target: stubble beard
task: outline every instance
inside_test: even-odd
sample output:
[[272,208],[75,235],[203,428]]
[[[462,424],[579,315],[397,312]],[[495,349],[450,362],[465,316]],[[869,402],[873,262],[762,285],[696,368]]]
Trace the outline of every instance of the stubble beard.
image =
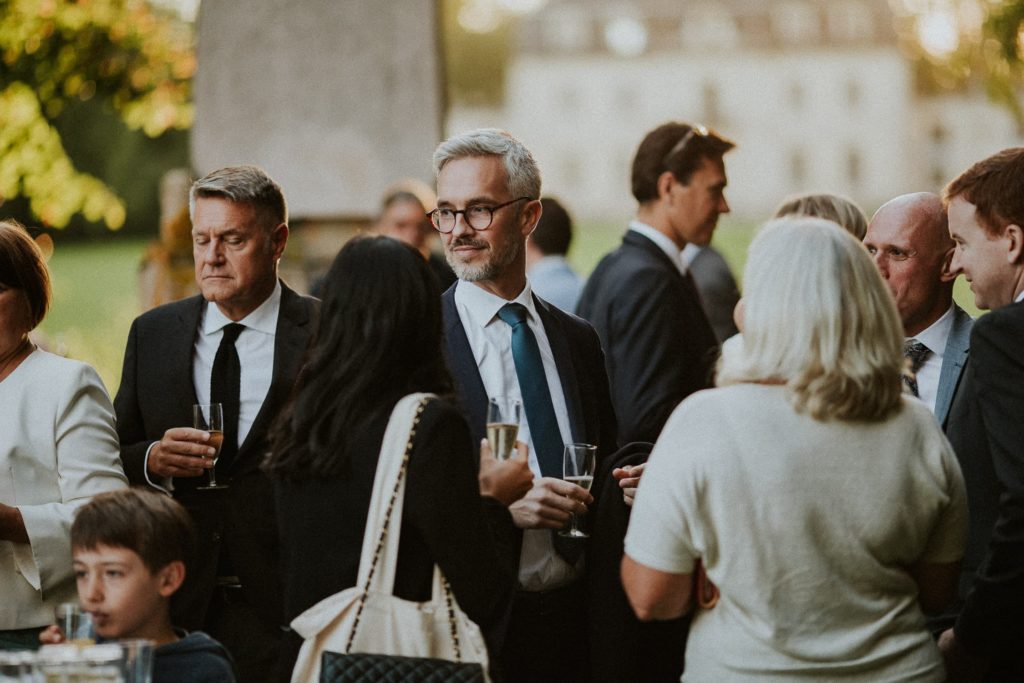
[[[469,282],[475,282],[493,280],[518,258],[523,248],[523,243],[515,233],[509,235],[493,246],[481,240],[476,240],[469,238],[460,238],[452,241],[446,248],[445,252],[448,263],[459,279]],[[460,261],[454,251],[456,247],[467,245],[481,247],[488,249],[488,257],[484,263],[476,265]]]

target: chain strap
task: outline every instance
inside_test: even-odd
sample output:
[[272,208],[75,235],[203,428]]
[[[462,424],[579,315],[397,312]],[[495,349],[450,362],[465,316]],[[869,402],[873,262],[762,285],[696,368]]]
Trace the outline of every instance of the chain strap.
[[446,578],[442,578],[443,587],[448,614],[451,636],[453,641],[455,656],[455,662],[460,663],[462,662],[457,623],[454,610],[454,602],[450,586]]
[[366,597],[376,569],[379,557],[382,551],[389,528],[392,513],[402,481],[406,472],[419,422],[429,399],[424,398],[418,404],[399,472],[397,477],[390,501],[387,508],[381,532],[372,561],[366,584],[363,588],[352,629],[344,652],[350,652],[365,603]]

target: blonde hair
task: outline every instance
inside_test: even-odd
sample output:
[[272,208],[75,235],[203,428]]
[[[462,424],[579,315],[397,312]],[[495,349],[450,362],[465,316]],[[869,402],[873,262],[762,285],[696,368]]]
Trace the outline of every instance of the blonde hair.
[[903,331],[894,302],[876,267],[858,241],[833,222],[817,218],[789,217],[768,222],[751,244],[745,273],[744,324],[741,344],[734,344],[722,355],[716,380],[719,386],[745,382],[773,382],[785,384],[794,408],[817,419],[882,420],[900,407]]
[[868,221],[864,212],[855,202],[841,195],[823,193],[799,195],[787,198],[775,211],[773,218],[781,218],[787,216],[802,216],[823,218],[834,222],[849,232],[860,241],[864,239],[867,229]]

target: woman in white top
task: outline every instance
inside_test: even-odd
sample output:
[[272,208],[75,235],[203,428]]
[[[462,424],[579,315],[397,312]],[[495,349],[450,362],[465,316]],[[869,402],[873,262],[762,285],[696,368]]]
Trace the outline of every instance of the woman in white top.
[[967,512],[964,485],[955,456],[925,404],[901,394],[902,336],[898,315],[887,289],[860,243],[829,220],[789,217],[768,224],[751,245],[746,273],[742,339],[728,348],[720,364],[716,388],[692,395],[677,407],[658,440],[639,487],[625,543],[622,581],[640,619],[673,619],[689,610],[697,560],[720,591],[719,602],[696,613],[686,649],[685,681],[793,680],[942,681],[945,674],[938,650],[925,627],[924,611],[939,611],[953,596],[966,537]]
[[39,248],[20,226],[0,221],[0,650],[38,647],[38,630],[54,621],[54,605],[75,599],[76,591],[72,571],[69,534],[74,509],[95,494],[127,485],[122,469],[111,403],[95,371],[85,364],[62,358],[35,348],[28,336],[44,317],[50,298],[49,276]]

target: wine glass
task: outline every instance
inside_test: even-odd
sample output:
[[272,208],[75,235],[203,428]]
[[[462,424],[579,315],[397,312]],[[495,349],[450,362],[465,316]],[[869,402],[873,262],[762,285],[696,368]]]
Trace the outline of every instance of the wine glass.
[[227,485],[217,484],[215,468],[224,438],[223,429],[224,429],[223,408],[221,402],[211,404],[194,404],[193,409],[193,424],[194,428],[210,432],[207,444],[215,449],[215,453],[211,456],[204,456],[212,459],[214,465],[207,470],[209,484],[196,487],[205,490],[227,488]]
[[517,399],[505,396],[498,396],[489,398],[486,424],[487,438],[492,450],[494,458],[500,461],[509,459],[513,456],[521,418],[521,402]]
[[[593,481],[596,459],[597,446],[581,443],[565,444],[563,462],[563,479],[589,491]],[[569,529],[560,531],[558,535],[573,538],[585,538],[590,536],[577,528],[577,518],[575,513],[571,513],[571,525]]]

